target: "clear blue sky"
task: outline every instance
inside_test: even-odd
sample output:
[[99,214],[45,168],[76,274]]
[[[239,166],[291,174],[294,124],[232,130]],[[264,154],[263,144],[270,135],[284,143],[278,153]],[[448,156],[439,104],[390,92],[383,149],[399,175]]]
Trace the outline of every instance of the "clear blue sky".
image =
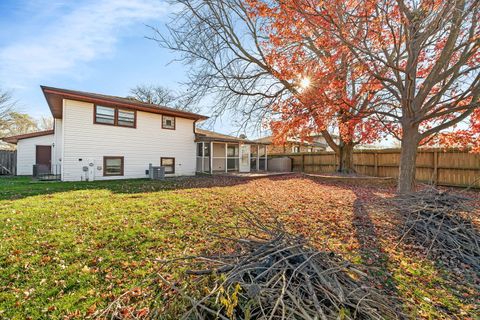
[[[157,84],[176,90],[180,88],[179,84],[186,76],[184,67],[179,63],[169,63],[176,56],[144,37],[153,35],[147,24],[163,28],[173,8],[162,0],[0,0],[0,11],[2,15],[0,22],[0,87],[12,91],[21,111],[29,114],[36,118],[51,114],[39,86],[44,85],[122,96],[128,95],[130,89],[138,84]],[[215,124],[215,130],[226,133],[234,132],[234,127],[227,121]],[[208,115],[208,106],[204,106],[202,113]]]

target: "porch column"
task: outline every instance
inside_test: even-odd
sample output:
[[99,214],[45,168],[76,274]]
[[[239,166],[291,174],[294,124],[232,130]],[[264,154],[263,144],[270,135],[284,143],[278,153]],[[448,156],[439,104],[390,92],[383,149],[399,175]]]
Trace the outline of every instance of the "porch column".
[[201,166],[202,166],[200,171],[202,174],[205,170],[204,171],[205,153],[204,155],[205,147],[204,142],[201,143],[202,147],[202,151],[201,155],[202,157]]
[[260,158],[259,153],[260,149],[260,145],[255,146],[257,147],[257,153],[256,166],[256,170],[258,173],[259,169],[259,164]]
[[265,148],[265,171],[269,170],[268,169],[268,159],[267,150],[268,150],[267,146],[263,147]]
[[225,143],[225,172],[228,172],[228,162],[227,155],[228,155],[227,151],[228,147],[228,143]]
[[210,162],[210,174],[213,174],[213,142],[214,141],[210,142],[210,151],[209,155],[210,159],[209,158]]

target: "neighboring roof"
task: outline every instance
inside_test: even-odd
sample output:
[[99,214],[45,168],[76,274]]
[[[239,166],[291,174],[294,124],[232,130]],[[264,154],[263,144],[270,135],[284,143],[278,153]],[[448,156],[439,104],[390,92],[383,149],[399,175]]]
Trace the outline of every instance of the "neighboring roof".
[[[323,136],[320,132],[319,134],[311,134],[310,137],[314,138],[319,137],[323,138]],[[330,136],[334,139],[338,139],[340,138],[339,135],[330,133]]]
[[[309,142],[297,140],[298,139],[287,138],[287,143],[298,144],[300,144],[306,146],[318,147],[325,148],[327,147],[327,145],[323,143],[317,142]],[[268,136],[254,140],[256,142],[271,144],[273,143],[273,136]]]
[[69,99],[99,104],[123,107],[146,112],[176,116],[189,119],[198,120],[204,120],[209,118],[199,114],[179,110],[178,109],[141,102],[133,99],[107,95],[87,92],[64,89],[45,86],[40,86],[43,92],[54,118],[62,118],[63,114],[63,99]]
[[50,135],[54,134],[54,130],[45,130],[47,131],[42,131],[29,133],[25,134],[7,137],[2,138],[1,140],[12,144],[16,144],[18,141],[18,140],[30,138],[43,136]]
[[196,128],[195,131],[196,137],[195,141],[198,142],[203,142],[201,141],[208,142],[212,141],[221,142],[232,142],[236,143],[255,144],[266,144],[268,143],[264,143],[236,137],[229,135],[219,133],[212,131]]

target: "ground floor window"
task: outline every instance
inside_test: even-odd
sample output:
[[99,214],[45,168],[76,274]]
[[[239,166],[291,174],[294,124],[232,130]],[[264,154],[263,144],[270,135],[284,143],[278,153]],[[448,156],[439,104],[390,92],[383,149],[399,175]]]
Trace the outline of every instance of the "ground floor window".
[[161,166],[165,167],[165,172],[166,174],[170,174],[175,172],[175,158],[169,157],[162,157],[161,160]]
[[123,176],[124,174],[124,157],[112,156],[105,156],[104,159],[103,172],[104,176]]

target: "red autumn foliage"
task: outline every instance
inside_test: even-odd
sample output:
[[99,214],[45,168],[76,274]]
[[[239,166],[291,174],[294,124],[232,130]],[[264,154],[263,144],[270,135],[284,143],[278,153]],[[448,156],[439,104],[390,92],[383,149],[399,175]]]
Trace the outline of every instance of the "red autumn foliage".
[[[330,28],[329,23],[322,19],[310,20],[290,2],[280,2],[274,6],[270,6],[263,2],[255,1],[248,1],[251,15],[266,22],[264,28],[270,37],[262,43],[268,61],[276,78],[291,84],[290,91],[292,95],[272,106],[278,117],[270,123],[277,142],[283,142],[288,137],[299,137],[308,141],[311,134],[321,132],[325,135],[334,130],[340,134],[341,144],[371,143],[383,137],[386,131],[382,124],[372,114],[379,100],[375,95],[381,87],[379,81],[370,75],[367,69],[342,42],[325,31]],[[331,146],[337,151],[338,146]]]

